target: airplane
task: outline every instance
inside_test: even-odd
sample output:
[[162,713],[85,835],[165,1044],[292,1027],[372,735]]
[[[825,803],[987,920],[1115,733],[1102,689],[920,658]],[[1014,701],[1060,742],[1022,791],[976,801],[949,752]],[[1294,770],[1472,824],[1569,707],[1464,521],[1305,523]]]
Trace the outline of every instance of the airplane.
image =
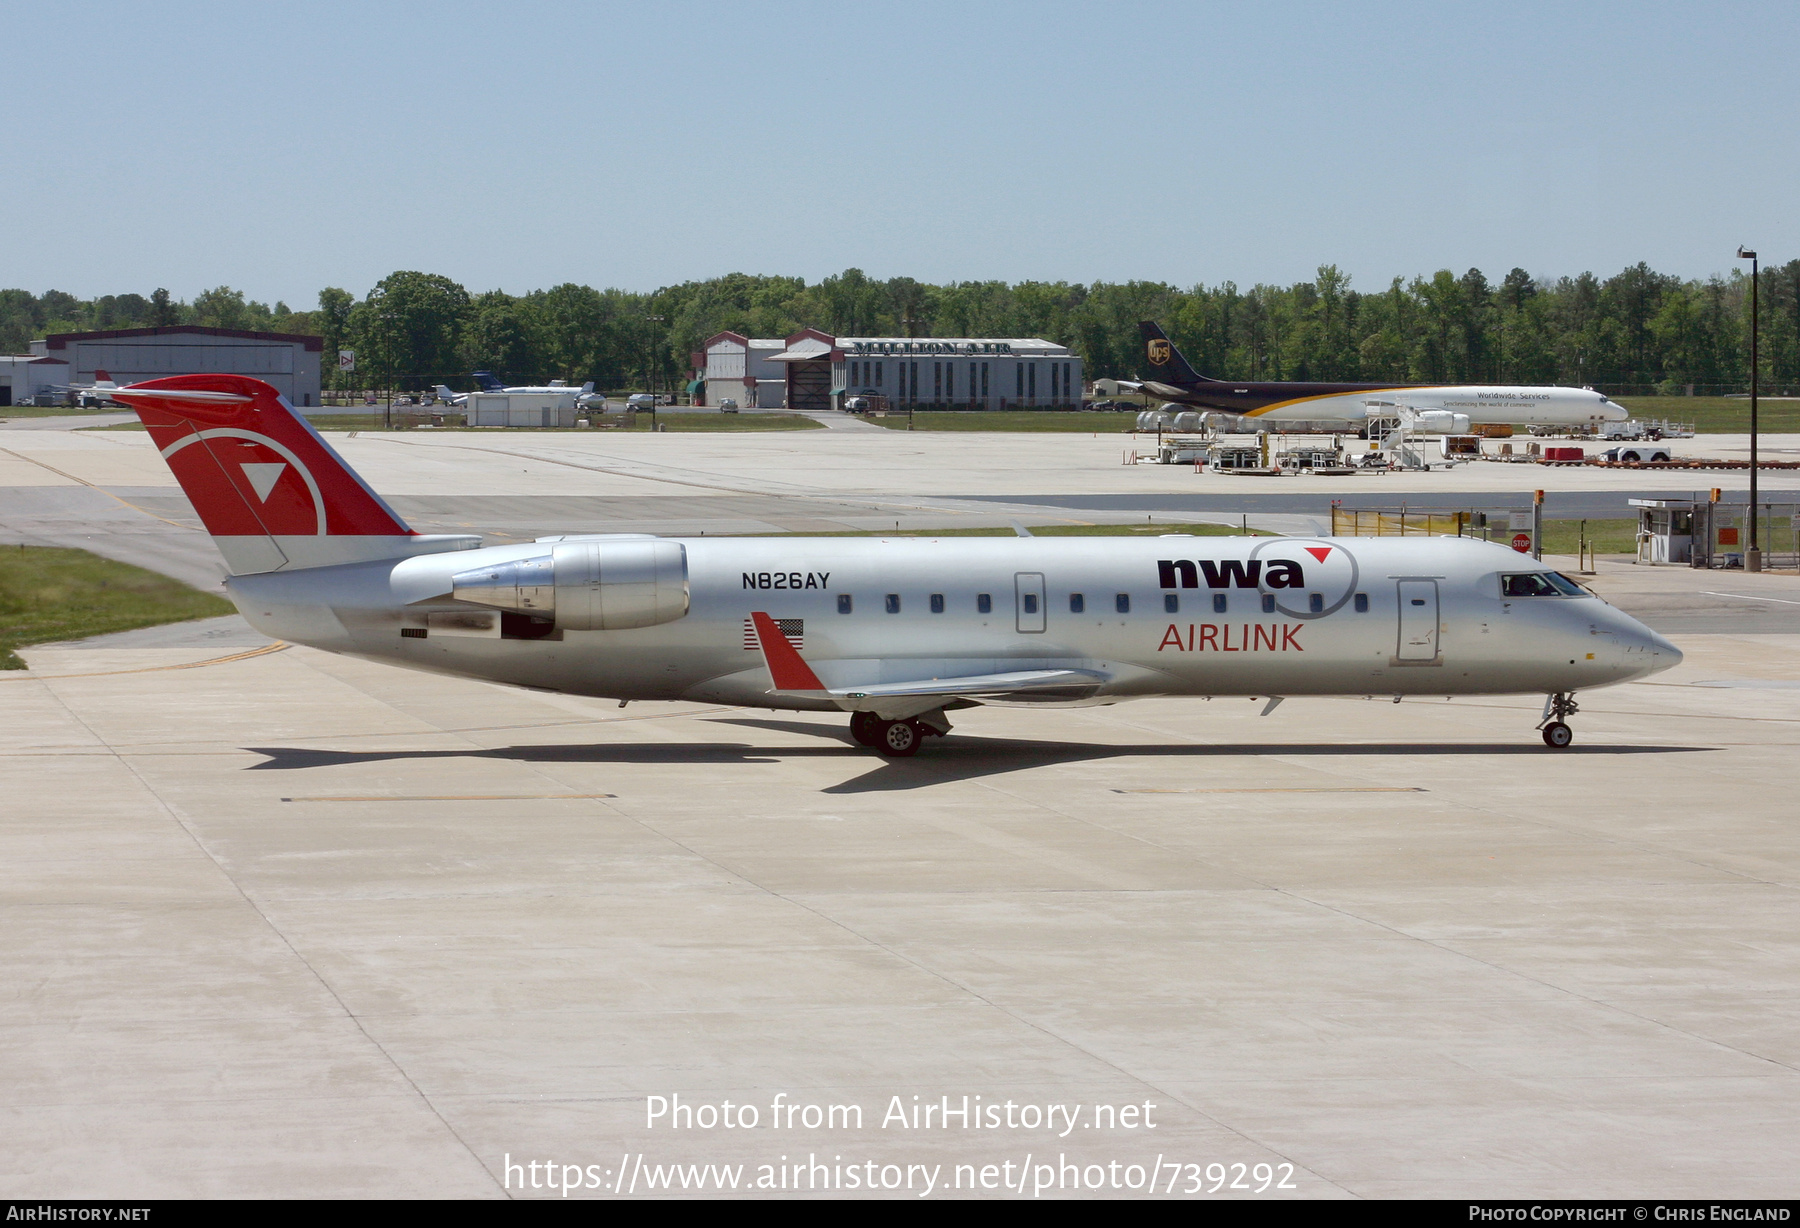
[[110,395],[120,387],[104,369],[95,369],[96,381],[90,384],[51,385],[57,389],[71,394],[76,404],[84,408],[103,407],[113,403]]
[[595,392],[594,381],[587,381],[578,389],[572,388],[563,380],[552,380],[548,385],[532,386],[506,386],[490,372],[478,371],[471,374],[483,393],[559,393],[572,392],[576,394],[577,407],[585,408],[596,402],[604,403],[604,394]]
[[433,392],[440,403],[451,406],[460,406],[464,404],[470,394],[466,393],[456,393],[446,385],[441,383],[434,386]]
[[1371,418],[1392,417],[1421,431],[1463,435],[1475,424],[1517,424],[1597,427],[1602,423],[1628,420],[1629,411],[1594,390],[1552,386],[1440,385],[1361,383],[1221,381],[1198,375],[1156,322],[1143,320],[1139,325],[1147,361],[1155,371],[1155,378],[1138,382],[1120,381],[1121,387],[1138,388],[1180,405],[1276,423],[1285,421],[1338,422],[1361,427]]
[[1546,695],[1540,728],[1547,746],[1569,746],[1576,692],[1646,677],[1678,664],[1683,654],[1666,639],[1538,561],[1498,545],[1461,538],[951,538],[665,537],[628,533],[550,536],[528,543],[484,546],[479,535],[417,535],[270,385],[245,375],[170,376],[122,388],[227,562],[226,593],[254,628],[277,639],[400,666],[625,703],[675,700],[849,714],[852,738],[888,757],[912,756],[927,737],[950,733],[949,712],[977,705],[1080,706],[1171,696],[1266,698],[1265,715],[1289,696]]

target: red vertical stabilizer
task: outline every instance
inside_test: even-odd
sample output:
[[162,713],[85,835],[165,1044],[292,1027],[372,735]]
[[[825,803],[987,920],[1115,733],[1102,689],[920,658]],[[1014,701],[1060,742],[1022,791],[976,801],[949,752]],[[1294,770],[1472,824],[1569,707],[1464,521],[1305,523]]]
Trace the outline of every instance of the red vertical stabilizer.
[[416,553],[408,544],[416,535],[268,383],[236,374],[181,375],[132,385],[111,395],[134,408],[234,574],[317,566]]

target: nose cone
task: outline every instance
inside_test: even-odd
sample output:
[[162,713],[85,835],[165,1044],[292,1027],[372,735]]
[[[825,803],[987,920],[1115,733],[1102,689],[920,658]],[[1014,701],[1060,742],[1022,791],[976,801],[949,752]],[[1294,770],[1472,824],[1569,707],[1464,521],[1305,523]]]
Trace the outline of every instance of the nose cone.
[[1660,672],[1680,664],[1684,658],[1684,654],[1664,636],[1646,627],[1643,632],[1644,643],[1643,648],[1654,656],[1659,662],[1651,672]]
[[1664,636],[1632,619],[1626,619],[1630,626],[1618,635],[1628,679],[1644,678],[1671,669],[1682,662],[1684,654]]

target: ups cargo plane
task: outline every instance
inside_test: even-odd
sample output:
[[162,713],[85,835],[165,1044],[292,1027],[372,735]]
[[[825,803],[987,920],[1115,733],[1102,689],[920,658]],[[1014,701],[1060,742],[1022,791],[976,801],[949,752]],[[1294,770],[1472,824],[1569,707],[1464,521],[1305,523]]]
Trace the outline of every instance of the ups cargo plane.
[[1459,434],[1476,424],[1552,425],[1585,428],[1630,418],[1627,409],[1592,389],[1551,386],[1446,385],[1359,383],[1225,381],[1199,376],[1156,322],[1143,321],[1139,324],[1151,377],[1137,382],[1121,381],[1123,387],[1137,387],[1172,403],[1271,422],[1336,422],[1359,428],[1370,418],[1394,417],[1426,431]]
[[1682,659],[1670,642],[1531,558],[1474,540],[1261,538],[1051,539],[661,538],[637,534],[578,535],[483,548],[479,537],[416,535],[266,382],[225,374],[171,377],[133,385],[111,394],[134,407],[227,561],[226,591],[252,625],[269,636],[396,665],[599,698],[719,702],[776,709],[848,712],[856,740],[889,756],[913,755],[925,737],[949,732],[948,712],[981,704],[1088,705],[1157,696],[1298,696],[1545,694],[1544,741],[1566,747],[1575,691],[1646,677]]

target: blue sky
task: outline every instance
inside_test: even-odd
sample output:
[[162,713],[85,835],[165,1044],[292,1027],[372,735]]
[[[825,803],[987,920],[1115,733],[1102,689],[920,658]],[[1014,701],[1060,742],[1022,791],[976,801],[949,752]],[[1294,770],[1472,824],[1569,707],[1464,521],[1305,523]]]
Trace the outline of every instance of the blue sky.
[[819,278],[847,267],[926,280],[1295,281],[1334,261],[1363,289],[1439,268],[1609,274],[1637,260],[1688,277],[1729,270],[1740,242],[1778,261],[1798,256],[1800,4],[1469,3],[723,4],[24,4],[0,3],[14,58],[43,65],[6,83],[10,180],[0,194],[0,285],[91,295],[166,286],[181,298],[218,283],[306,308],[324,284],[362,292],[395,268],[443,272],[471,288],[518,292],[568,281],[641,290],[738,270]]

